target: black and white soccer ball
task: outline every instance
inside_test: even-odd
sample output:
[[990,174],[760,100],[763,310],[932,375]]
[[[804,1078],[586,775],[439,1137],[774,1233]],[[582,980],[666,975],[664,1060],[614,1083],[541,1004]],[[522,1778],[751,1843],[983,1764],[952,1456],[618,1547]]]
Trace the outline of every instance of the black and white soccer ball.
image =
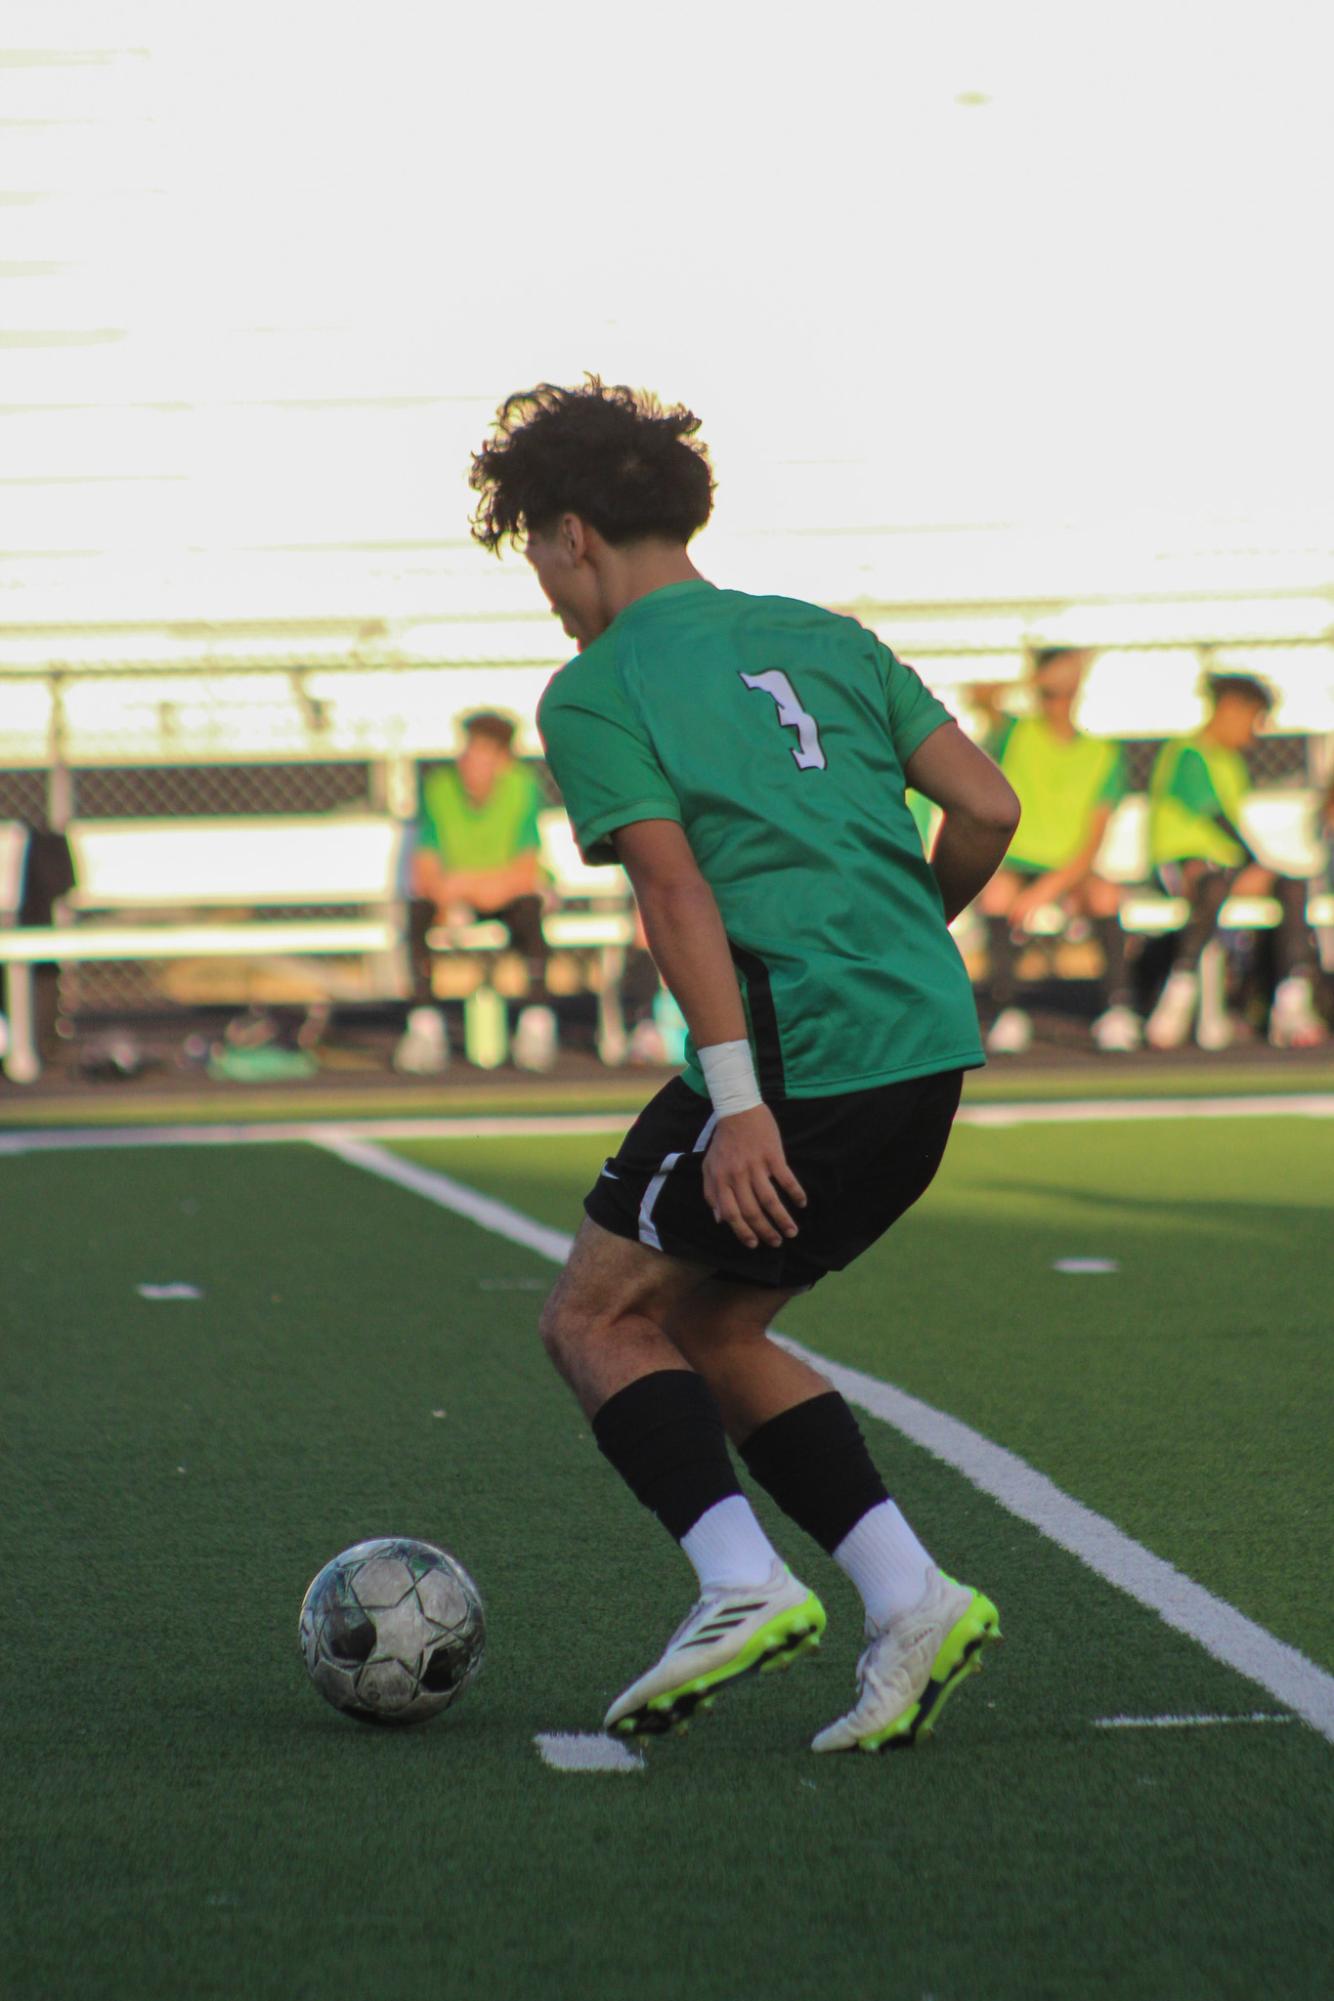
[[321,1695],[336,1708],[359,1720],[387,1724],[415,1723],[434,1716],[456,1702],[483,1665],[486,1620],[479,1592],[465,1569],[447,1552],[426,1542],[405,1538],[378,1538],[358,1543],[334,1558],[317,1574],[304,1596],[299,1623],[300,1645],[310,1678]]

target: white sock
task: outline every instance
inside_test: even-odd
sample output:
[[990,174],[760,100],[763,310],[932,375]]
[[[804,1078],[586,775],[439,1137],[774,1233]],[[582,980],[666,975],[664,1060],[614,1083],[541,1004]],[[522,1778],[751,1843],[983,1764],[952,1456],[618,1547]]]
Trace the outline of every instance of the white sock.
[[925,1594],[927,1573],[933,1561],[912,1530],[895,1502],[887,1499],[868,1510],[832,1553],[835,1561],[851,1579],[863,1599],[869,1624],[878,1627],[917,1604]]
[[702,1591],[735,1586],[750,1587],[767,1583],[779,1559],[745,1497],[737,1493],[711,1506],[681,1540],[681,1546],[696,1571]]

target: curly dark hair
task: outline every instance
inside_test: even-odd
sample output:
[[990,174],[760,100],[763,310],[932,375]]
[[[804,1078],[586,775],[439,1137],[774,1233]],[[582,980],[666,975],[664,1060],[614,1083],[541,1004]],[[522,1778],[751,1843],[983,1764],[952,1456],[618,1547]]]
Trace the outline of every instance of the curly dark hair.
[[1243,699],[1268,714],[1275,707],[1275,697],[1272,689],[1259,677],[1222,670],[1208,673],[1205,678],[1205,686],[1208,697],[1214,705],[1227,696]]
[[653,537],[684,544],[705,524],[711,512],[714,482],[706,448],[696,438],[700,420],[684,406],[665,407],[650,393],[605,383],[591,373],[579,389],[545,384],[509,396],[499,410],[491,437],[473,457],[469,483],[480,498],[470,526],[475,539],[492,551],[530,530],[545,531],[566,511],[579,515],[614,547]]

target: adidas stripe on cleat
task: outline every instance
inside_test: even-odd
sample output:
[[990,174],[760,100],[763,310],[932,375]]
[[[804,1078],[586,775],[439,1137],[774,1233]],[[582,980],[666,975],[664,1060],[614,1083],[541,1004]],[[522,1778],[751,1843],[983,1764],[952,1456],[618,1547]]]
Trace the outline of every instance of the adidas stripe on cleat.
[[1002,1638],[996,1607],[987,1597],[933,1569],[921,1602],[871,1634],[858,1664],[859,1699],[850,1712],[817,1734],[811,1747],[818,1752],[853,1750],[872,1752],[908,1745],[932,1733],[943,1707],[958,1686],[982,1667],[982,1648]]
[[820,1601],[780,1563],[764,1586],[727,1588],[708,1592],[697,1602],[656,1663],[617,1698],[606,1715],[604,1729],[617,1735],[658,1735],[683,1731],[696,1711],[710,1708],[719,1689],[744,1675],[782,1669],[801,1654],[818,1647],[827,1619]]

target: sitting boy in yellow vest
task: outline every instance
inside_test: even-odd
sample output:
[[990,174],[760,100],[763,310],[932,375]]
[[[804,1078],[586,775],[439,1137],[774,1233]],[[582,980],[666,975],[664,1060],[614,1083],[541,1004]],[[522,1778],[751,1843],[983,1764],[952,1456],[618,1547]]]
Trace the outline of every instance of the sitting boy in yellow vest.
[[1105,962],[1103,1008],[1092,1028],[1098,1048],[1124,1052],[1140,1045],[1141,1025],[1132,1005],[1118,887],[1097,874],[1094,866],[1112,813],[1127,788],[1121,746],[1080,732],[1074,722],[1074,708],[1090,654],[1067,647],[1038,652],[1032,667],[1033,714],[1003,720],[986,745],[1019,797],[1023,817],[1007,858],[981,895],[980,906],[987,927],[991,997],[998,1011],[986,1044],[993,1054],[1021,1053],[1032,1041],[1031,1017],[1017,1005],[1016,954],[1036,911],[1053,903],[1094,923]]
[[[422,783],[422,811],[410,867],[410,887],[414,905],[414,959],[425,966],[424,936],[433,914],[443,923],[493,919],[505,924],[513,950],[527,960],[531,978],[541,983],[547,953],[541,925],[540,835],[538,817],[546,802],[537,776],[514,755],[515,723],[499,713],[479,711],[462,718],[463,746],[455,763],[434,768]],[[443,1019],[433,1007],[414,1008],[406,1035],[395,1055],[396,1068],[413,1071],[442,1069],[447,1056]],[[554,1017],[548,1007],[532,1007],[521,1013],[514,1040],[514,1057],[526,1067],[545,1068],[554,1056]]]
[[1241,809],[1251,783],[1244,755],[1254,742],[1272,706],[1272,695],[1262,682],[1249,676],[1220,674],[1209,677],[1210,716],[1192,737],[1164,744],[1150,779],[1150,854],[1156,875],[1166,892],[1190,901],[1190,918],[1178,938],[1168,979],[1144,1031],[1152,1047],[1177,1048],[1189,1039],[1197,1010],[1199,957],[1217,929],[1220,912],[1229,895],[1276,896],[1283,914],[1277,940],[1278,980],[1270,1015],[1269,1040],[1277,1047],[1307,1047],[1323,1042],[1328,1034],[1314,1004],[1319,958],[1305,912],[1308,884],[1279,874],[1259,861],[1240,828]]

